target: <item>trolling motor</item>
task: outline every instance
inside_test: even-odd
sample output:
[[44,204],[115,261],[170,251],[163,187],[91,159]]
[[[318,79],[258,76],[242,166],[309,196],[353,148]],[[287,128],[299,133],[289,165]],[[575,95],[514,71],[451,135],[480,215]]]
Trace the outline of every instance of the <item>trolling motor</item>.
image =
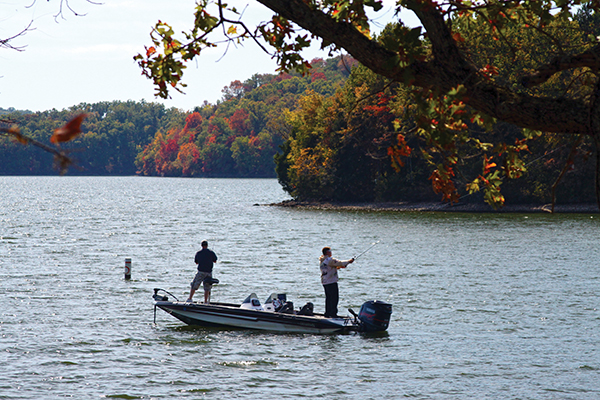
[[152,296],[155,301],[168,301],[168,296],[164,295],[159,295],[158,292],[161,291],[168,293],[164,290],[159,288],[154,288],[154,292],[153,296]]
[[359,332],[378,332],[387,330],[392,312],[392,305],[383,301],[374,300],[363,303],[358,314],[357,314],[351,309],[347,309],[355,317],[355,323],[359,323]]
[[[169,292],[163,289],[158,288],[154,288],[154,293],[152,297],[156,302],[161,301],[169,301],[169,299],[167,295],[162,295],[158,293],[161,292],[161,291],[169,295],[170,295],[178,301],[180,300],[176,297],[176,296]],[[157,306],[155,303],[154,308],[154,324],[156,324],[156,312]]]

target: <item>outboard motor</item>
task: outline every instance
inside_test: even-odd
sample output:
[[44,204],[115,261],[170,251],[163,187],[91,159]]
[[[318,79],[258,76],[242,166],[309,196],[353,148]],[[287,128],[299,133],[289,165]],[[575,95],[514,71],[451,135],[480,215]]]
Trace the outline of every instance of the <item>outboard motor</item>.
[[357,318],[361,321],[361,331],[369,332],[384,331],[388,328],[390,317],[392,313],[392,305],[382,301],[375,300],[371,301],[367,301],[362,305]]

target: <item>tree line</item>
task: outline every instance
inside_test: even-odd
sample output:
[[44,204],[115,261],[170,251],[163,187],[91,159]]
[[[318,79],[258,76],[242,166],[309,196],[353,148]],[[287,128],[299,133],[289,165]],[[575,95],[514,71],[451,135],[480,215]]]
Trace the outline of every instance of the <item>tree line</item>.
[[157,132],[150,143],[137,155],[136,164],[142,175],[224,177],[275,177],[274,156],[287,138],[289,129],[286,120],[286,110],[294,110],[302,96],[308,92],[331,95],[341,86],[349,74],[351,66],[341,57],[326,60],[316,59],[312,61],[313,71],[311,75],[289,74],[258,74],[243,82],[236,80],[223,89],[222,101],[215,105],[207,104],[195,108],[194,112],[187,117],[184,126]]
[[[125,102],[116,101],[77,105],[60,111],[54,110],[39,112],[18,111],[13,109],[2,110],[2,120],[5,125],[18,125],[21,135],[47,144],[52,132],[80,113],[87,114],[81,128],[82,133],[70,142],[62,145],[75,163],[68,173],[90,175],[128,175],[210,177],[275,177],[274,155],[287,138],[287,126],[284,110],[293,110],[301,96],[308,91],[330,96],[341,86],[350,73],[354,61],[338,57],[326,60],[313,59],[313,74],[303,76],[299,73],[257,74],[243,82],[236,80],[222,90],[222,99],[215,104],[205,103],[188,112],[154,103],[129,101]],[[56,173],[52,166],[52,155],[31,146],[23,146],[6,136],[0,136],[0,175],[42,175]]]
[[[83,133],[69,143],[62,145],[63,150],[76,162],[69,170],[69,174],[98,175],[132,175],[136,173],[135,160],[138,154],[154,135],[159,131],[182,125],[187,115],[178,109],[167,109],[158,103],[136,102],[132,101],[122,102],[115,101],[90,104],[83,103],[60,111],[55,109],[41,112],[27,112],[15,111],[2,115],[3,124],[13,124],[18,126],[22,135],[49,145],[50,135],[58,128],[79,113],[87,113],[83,125]],[[47,175],[56,174],[53,164],[53,155],[32,146],[24,146],[7,136],[0,136],[0,175]]]
[[[432,150],[420,131],[422,124],[460,125],[460,129],[480,131],[480,140],[495,146],[523,141],[523,131],[512,124],[496,122],[490,132],[483,131],[476,123],[443,116],[442,108],[458,111],[461,106],[451,101],[432,110],[436,118],[424,118],[418,101],[406,86],[376,74],[350,57],[311,60],[312,74],[258,74],[244,82],[234,81],[222,90],[222,100],[214,104],[205,103],[188,112],[154,103],[128,101],[81,104],[62,111],[53,110],[35,113],[9,110],[2,116],[19,124],[22,135],[47,142],[50,133],[78,113],[86,113],[81,135],[64,145],[77,163],[69,174],[210,177],[277,177],[284,189],[297,199],[350,202],[363,201],[436,201],[444,196],[443,180],[437,179],[434,171],[439,154]],[[544,135],[519,146],[506,147],[502,157],[483,159],[488,169],[507,164],[506,158],[513,157],[512,164],[519,165],[519,179],[504,181],[502,194],[512,203],[548,202],[554,193],[560,202],[590,202],[594,200],[592,155],[593,148],[589,140],[574,141],[560,135]],[[53,174],[51,156],[38,149],[20,145],[2,137],[0,141],[0,175]],[[457,163],[454,189],[465,201],[482,202],[486,192],[468,193],[468,183],[481,173],[481,152],[473,152],[465,141],[463,151],[472,153]],[[481,55],[485,56],[486,46],[481,45]]]

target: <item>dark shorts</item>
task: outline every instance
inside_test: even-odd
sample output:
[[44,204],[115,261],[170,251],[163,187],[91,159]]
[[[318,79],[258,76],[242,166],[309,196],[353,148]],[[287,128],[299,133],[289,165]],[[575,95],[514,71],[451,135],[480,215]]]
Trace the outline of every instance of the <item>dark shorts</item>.
[[210,291],[212,284],[204,281],[207,277],[212,278],[212,274],[209,272],[204,272],[198,271],[193,281],[191,282],[191,286],[193,290],[197,290],[200,286],[202,284],[205,291]]

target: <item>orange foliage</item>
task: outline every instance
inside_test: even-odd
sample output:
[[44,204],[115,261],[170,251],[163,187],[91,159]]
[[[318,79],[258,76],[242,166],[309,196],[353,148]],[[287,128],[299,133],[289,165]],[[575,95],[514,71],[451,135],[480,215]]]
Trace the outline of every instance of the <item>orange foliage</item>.
[[216,135],[213,134],[206,139],[205,144],[206,145],[215,144],[216,142]]
[[453,182],[451,178],[455,175],[451,166],[443,166],[435,170],[434,170],[429,179],[432,183],[432,188],[436,194],[442,193],[442,201],[448,201],[451,203],[458,202],[460,196],[459,195]]
[[411,155],[412,150],[407,144],[404,135],[398,134],[397,138],[399,143],[395,146],[390,146],[387,153],[390,157],[392,162],[392,167],[397,171],[404,166],[404,162],[401,157],[407,157]]
[[192,169],[196,164],[198,160],[200,155],[197,146],[193,143],[187,143],[182,145],[177,156],[177,160],[182,170],[182,174],[185,176],[190,175],[192,171]]
[[486,174],[490,173],[491,169],[496,167],[497,165],[496,163],[492,163],[491,161],[493,158],[493,156],[488,158],[488,157],[484,155],[484,175],[488,175]]
[[86,113],[81,113],[72,119],[63,126],[56,129],[50,139],[50,142],[55,143],[67,142],[71,140],[81,133],[81,125],[83,121],[87,115]]

